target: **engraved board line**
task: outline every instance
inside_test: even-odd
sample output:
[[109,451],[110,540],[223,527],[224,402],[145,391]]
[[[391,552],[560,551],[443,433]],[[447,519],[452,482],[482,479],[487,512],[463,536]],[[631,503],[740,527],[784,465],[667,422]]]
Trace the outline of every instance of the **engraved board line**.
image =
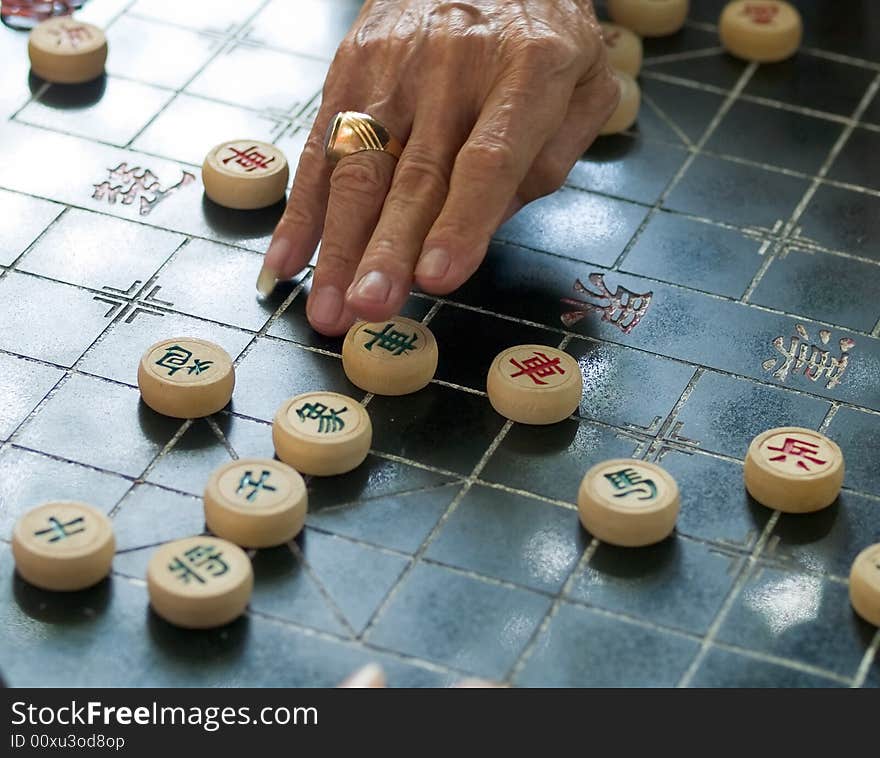
[[469,476],[465,479],[457,493],[413,555],[413,560],[400,574],[380,605],[376,608],[362,631],[360,638],[366,638],[378,622],[409,575],[420,562],[433,541],[440,532],[472,487],[477,478],[507,434],[514,423],[507,420],[496,435],[483,455],[474,467]]
[[[522,671],[538,646],[540,640],[547,631],[563,602],[570,594],[575,579],[587,566],[600,545],[599,540],[593,537],[584,550],[578,560],[574,562],[559,591],[541,621],[536,627],[527,643],[508,671],[504,681],[511,684]],[[584,606],[592,608],[584,603]]]
[[[789,112],[839,124],[861,126],[873,131],[880,130],[880,125],[870,122],[865,122],[853,117],[787,102],[763,96],[743,92],[738,99],[744,102],[766,106],[770,108]],[[640,75],[647,79],[705,92],[723,97],[729,95],[731,91],[723,87],[680,76],[652,70],[648,67],[642,71]],[[652,141],[663,141],[653,137]],[[880,70],[879,66],[874,70]]]
[[57,215],[17,257],[13,259],[9,265],[0,267],[0,281],[4,280],[10,271],[17,271],[17,266],[61,220],[67,213],[70,207],[63,207]]
[[880,660],[880,651],[880,629],[878,629],[861,662],[852,683],[852,688],[861,688],[864,684],[875,660]]
[[237,40],[245,33],[246,29],[268,4],[272,0],[262,0],[254,11],[238,24],[231,25],[227,32],[227,39],[219,44],[217,49],[208,57],[200,68],[187,79],[181,87],[175,90],[174,94],[127,142],[124,147],[130,147],[155,121],[192,83],[207,67],[225,51],[232,48]]
[[717,111],[705,128],[697,141],[688,151],[684,160],[675,173],[664,187],[632,236],[611,266],[612,271],[618,270],[621,264],[655,215],[660,211],[672,191],[682,180],[705,145],[719,126],[730,109],[757,69],[757,63],[752,63],[747,66],[739,77],[735,86],[721,103]]
[[397,592],[416,565],[417,566],[435,538],[442,530],[448,520],[457,509],[464,498],[473,486],[494,453],[501,444],[513,425],[510,420],[506,420],[462,485],[459,491],[426,536],[413,556],[413,562],[405,568],[378,608],[374,612],[362,631],[361,637],[367,637],[372,629],[389,606]]
[[682,677],[677,684],[677,688],[688,688],[713,644],[728,614],[752,575],[752,571],[756,565],[770,538],[780,516],[780,512],[774,510],[764,527],[760,537],[756,542],[747,559],[739,569],[732,585],[702,640],[700,648]]
[[[837,157],[843,149],[855,129],[855,125],[848,125],[843,130],[833,145],[814,179],[797,204],[783,229],[782,238],[775,247],[770,250],[740,300],[747,303],[760,282],[786,242],[795,230],[798,222],[820,186],[821,180],[827,174]],[[866,111],[880,87],[880,72],[874,78],[856,107],[852,117],[856,120]]]

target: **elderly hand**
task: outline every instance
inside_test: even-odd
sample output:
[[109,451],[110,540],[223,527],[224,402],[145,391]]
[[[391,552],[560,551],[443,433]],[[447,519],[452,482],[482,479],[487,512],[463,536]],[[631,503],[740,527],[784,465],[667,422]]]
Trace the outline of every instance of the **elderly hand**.
[[[589,0],[367,0],[355,25],[341,45],[328,74],[319,113],[300,160],[288,206],[274,234],[257,288],[269,292],[278,279],[292,277],[304,268],[322,241],[306,312],[312,326],[327,335],[344,334],[355,317],[381,321],[399,312],[414,282],[427,293],[445,295],[464,283],[480,265],[495,230],[526,203],[555,191],[613,111],[618,99],[617,85],[607,65],[601,33]],[[373,117],[405,146],[399,162],[387,153],[373,151],[350,154],[333,167],[324,155],[325,133],[336,112],[357,110]]]

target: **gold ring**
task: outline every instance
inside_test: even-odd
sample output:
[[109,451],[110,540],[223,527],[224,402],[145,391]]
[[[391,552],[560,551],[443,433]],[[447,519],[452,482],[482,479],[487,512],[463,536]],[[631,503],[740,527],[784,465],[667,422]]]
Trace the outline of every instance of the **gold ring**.
[[402,147],[399,141],[391,135],[384,126],[367,114],[350,111],[337,113],[328,128],[325,144],[325,155],[333,165],[344,157],[363,151],[378,151],[388,153],[398,160],[402,152]]

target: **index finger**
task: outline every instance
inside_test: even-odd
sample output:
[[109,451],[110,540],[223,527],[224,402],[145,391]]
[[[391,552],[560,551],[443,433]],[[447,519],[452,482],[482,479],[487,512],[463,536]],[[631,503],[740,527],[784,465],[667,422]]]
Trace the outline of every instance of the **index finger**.
[[328,200],[330,179],[332,169],[324,154],[324,131],[332,116],[329,106],[322,104],[300,158],[290,196],[283,215],[276,227],[257,281],[257,291],[264,296],[270,294],[279,280],[291,278],[301,271],[309,262],[321,238]]

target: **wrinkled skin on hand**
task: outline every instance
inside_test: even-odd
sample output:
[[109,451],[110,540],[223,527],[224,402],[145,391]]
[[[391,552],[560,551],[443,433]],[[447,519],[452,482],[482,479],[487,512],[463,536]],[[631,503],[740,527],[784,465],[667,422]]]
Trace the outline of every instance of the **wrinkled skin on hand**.
[[[294,276],[306,266],[320,240],[321,248],[307,307],[308,318],[315,329],[329,335],[343,334],[356,317],[381,321],[399,312],[414,282],[427,293],[444,295],[466,282],[482,261],[493,232],[525,204],[556,190],[614,110],[620,94],[607,63],[600,30],[589,0],[478,0],[450,2],[439,0],[367,0],[354,26],[340,46],[328,74],[317,119],[301,158],[289,202],[268,250],[261,283]],[[381,123],[406,146],[399,162],[386,153],[364,152],[345,157],[333,168],[324,156],[324,135],[335,113],[347,110],[366,112]]]

